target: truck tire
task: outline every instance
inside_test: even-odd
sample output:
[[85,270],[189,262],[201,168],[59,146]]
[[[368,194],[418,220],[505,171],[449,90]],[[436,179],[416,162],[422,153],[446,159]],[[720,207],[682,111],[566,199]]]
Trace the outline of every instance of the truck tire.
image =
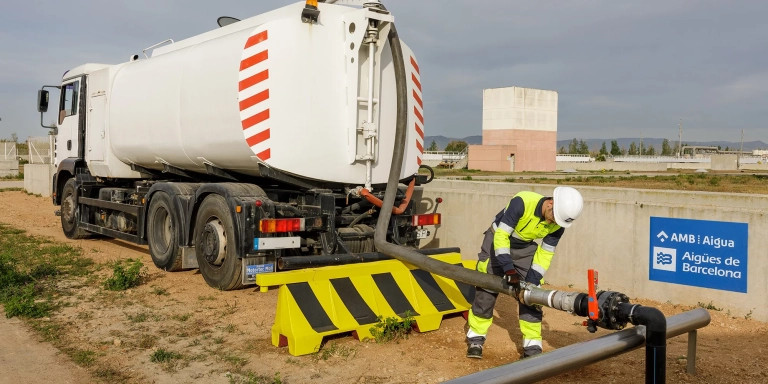
[[194,240],[198,267],[206,282],[212,287],[224,290],[232,290],[242,287],[241,263],[237,255],[237,249],[234,223],[225,199],[219,195],[212,194],[205,198],[201,204],[195,221]]
[[179,234],[180,222],[177,211],[172,208],[172,201],[169,195],[164,192],[158,192],[153,195],[150,203],[148,212],[147,235],[149,248],[151,257],[155,266],[166,271],[178,271],[182,269],[182,264],[181,249],[179,245]]
[[65,184],[62,190],[61,199],[61,221],[62,229],[67,238],[72,239],[83,239],[89,237],[90,233],[80,228],[79,223],[79,213],[77,209],[75,178],[70,178]]

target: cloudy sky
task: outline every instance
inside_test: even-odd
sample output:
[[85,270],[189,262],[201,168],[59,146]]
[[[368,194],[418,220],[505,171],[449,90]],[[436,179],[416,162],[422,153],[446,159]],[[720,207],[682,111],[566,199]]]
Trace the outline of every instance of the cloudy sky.
[[[684,141],[739,140],[743,129],[745,141],[768,139],[768,1],[629,1],[607,0],[575,1],[489,0],[483,1],[383,0],[394,16],[400,36],[416,53],[421,69],[427,134],[459,138],[481,134],[482,89],[515,86],[555,90],[559,93],[558,139],[643,137],[677,139],[678,125],[682,123]],[[0,10],[0,138],[40,136],[48,132],[39,126],[39,116],[35,107],[37,89],[44,84],[56,84],[65,70],[86,62],[119,63],[153,44],[172,37],[176,41],[216,28],[216,17],[224,15],[245,18],[291,3],[277,0],[97,0],[3,0]]]

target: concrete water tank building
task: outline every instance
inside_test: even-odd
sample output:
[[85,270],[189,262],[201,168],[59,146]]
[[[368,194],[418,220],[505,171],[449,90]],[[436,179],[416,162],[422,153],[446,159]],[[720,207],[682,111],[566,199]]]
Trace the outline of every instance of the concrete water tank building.
[[470,145],[468,155],[468,168],[491,171],[556,171],[556,163],[558,95],[556,91],[517,87],[511,87],[487,89],[483,90],[482,145]]

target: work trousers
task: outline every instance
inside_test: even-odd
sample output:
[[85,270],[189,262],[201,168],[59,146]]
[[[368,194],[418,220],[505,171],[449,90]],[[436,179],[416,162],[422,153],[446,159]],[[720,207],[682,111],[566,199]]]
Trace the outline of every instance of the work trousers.
[[[482,344],[492,323],[493,317],[493,310],[498,296],[498,292],[489,291],[476,286],[475,297],[468,315],[469,330],[466,337],[476,343]],[[532,348],[542,350],[541,324],[542,314],[540,308],[519,303],[519,319],[520,329],[523,336],[523,349],[527,350]],[[504,276],[504,271],[496,260],[493,251],[493,244],[494,232],[493,228],[489,228],[485,233],[478,259],[477,270],[481,272],[490,273],[499,276]],[[538,247],[538,243],[532,242],[510,250],[515,268],[523,281],[530,269],[534,255]]]

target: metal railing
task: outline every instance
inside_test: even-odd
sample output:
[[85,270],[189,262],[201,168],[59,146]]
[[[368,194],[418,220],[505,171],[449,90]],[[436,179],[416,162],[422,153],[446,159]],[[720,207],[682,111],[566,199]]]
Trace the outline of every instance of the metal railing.
[[[445,382],[447,384],[514,384],[531,383],[551,377],[634,350],[644,345],[645,339],[645,326],[637,326],[609,334],[592,340],[567,346],[547,353],[469,375]],[[668,317],[666,327],[666,339],[688,333],[688,341],[687,372],[691,374],[695,373],[697,330],[709,324],[711,319],[709,312],[702,308],[698,308],[684,313]],[[642,373],[637,373],[640,378]]]

